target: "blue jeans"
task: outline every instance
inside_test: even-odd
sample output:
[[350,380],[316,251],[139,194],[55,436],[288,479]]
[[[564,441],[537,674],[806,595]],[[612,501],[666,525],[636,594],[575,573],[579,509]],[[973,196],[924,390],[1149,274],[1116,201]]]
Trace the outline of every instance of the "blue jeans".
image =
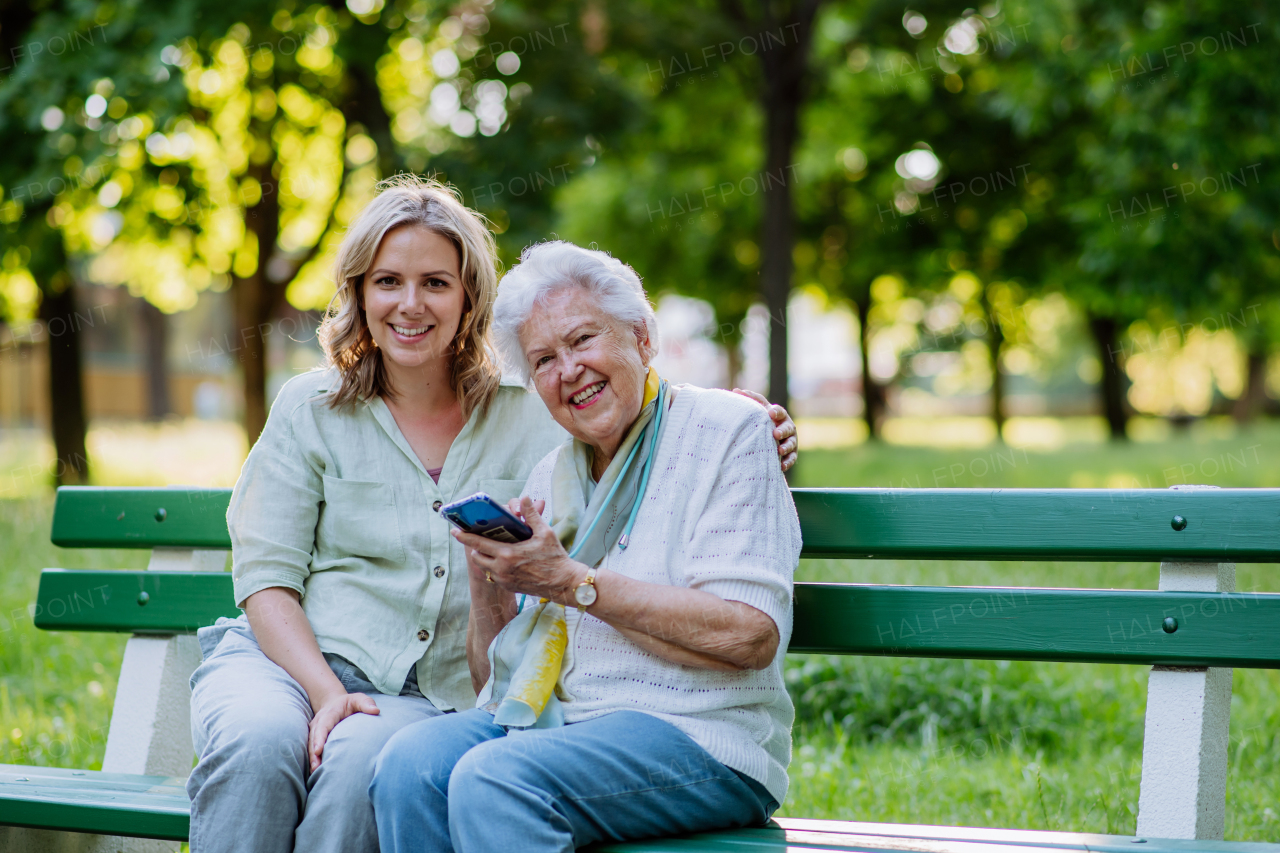
[[378,757],[370,790],[382,853],[494,853],[498,851],[569,851],[588,844],[764,824],[778,805],[763,786],[721,764],[676,727],[655,717],[629,710],[558,728],[507,733],[486,711],[477,709],[411,724],[393,735]]

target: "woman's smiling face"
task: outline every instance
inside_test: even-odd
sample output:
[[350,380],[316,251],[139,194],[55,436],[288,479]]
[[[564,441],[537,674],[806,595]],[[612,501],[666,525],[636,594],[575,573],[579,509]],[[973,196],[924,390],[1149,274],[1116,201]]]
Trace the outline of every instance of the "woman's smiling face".
[[571,434],[611,458],[640,412],[648,364],[653,354],[649,337],[618,321],[601,308],[597,297],[579,286],[569,285],[554,290],[538,303],[520,329],[520,340],[536,389],[555,420]]
[[449,239],[425,227],[407,224],[385,233],[364,280],[362,296],[366,320],[373,338],[389,367],[413,368],[450,355],[467,301],[461,278],[459,253]]

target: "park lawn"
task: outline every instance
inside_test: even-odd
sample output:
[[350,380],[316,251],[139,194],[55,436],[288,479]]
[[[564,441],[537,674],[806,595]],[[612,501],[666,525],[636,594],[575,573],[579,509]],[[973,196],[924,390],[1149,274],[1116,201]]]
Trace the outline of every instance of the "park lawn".
[[[815,670],[813,696],[800,695],[790,794],[779,815],[854,820],[1045,829],[1132,834],[1135,830],[1140,777],[1147,668],[1137,666],[794,656],[787,663],[793,693],[805,667]],[[1004,447],[948,448],[863,444],[840,450],[812,450],[803,453],[792,485],[916,488],[1159,488],[1183,484],[1247,487],[1280,487],[1280,430],[1269,424],[1241,430],[1220,421],[1158,441],[1120,445],[1079,443],[1048,451]],[[1276,841],[1280,833],[1280,671],[1235,670],[1226,835],[1234,840]],[[933,585],[1007,585],[1110,588],[1155,588],[1159,577],[1157,564],[1007,562],[804,560],[796,580]],[[1280,566],[1239,564],[1236,587],[1243,591],[1280,591]],[[842,689],[821,691],[836,682]]]
[[[1144,667],[808,656],[788,659],[788,681],[799,700],[791,792],[779,815],[838,819],[1133,833],[1138,796],[1146,675]],[[146,551],[66,551],[48,543],[52,495],[39,488],[29,497],[0,501],[0,763],[96,768],[101,766],[124,635],[36,632],[30,618],[40,568],[144,568]],[[793,483],[798,486],[993,487],[1162,487],[1179,481],[1224,486],[1280,486],[1280,429],[1268,426],[1246,431],[1220,427],[1126,447],[1077,443],[1052,451],[859,445],[849,449],[805,451]],[[1280,672],[1237,669],[1233,702],[1227,839],[1277,840],[1280,828]],[[1158,569],[1152,564],[1112,564],[805,560],[797,579],[949,585],[1018,585],[1154,588]],[[1237,576],[1240,590],[1278,591],[1280,580],[1273,565],[1240,565]]]
[[32,621],[40,570],[46,567],[77,568],[145,568],[149,551],[64,550],[54,547],[49,540],[53,497],[49,495],[0,502],[0,542],[4,543],[0,561],[0,763],[99,768],[103,757],[118,673],[126,635],[36,631]]

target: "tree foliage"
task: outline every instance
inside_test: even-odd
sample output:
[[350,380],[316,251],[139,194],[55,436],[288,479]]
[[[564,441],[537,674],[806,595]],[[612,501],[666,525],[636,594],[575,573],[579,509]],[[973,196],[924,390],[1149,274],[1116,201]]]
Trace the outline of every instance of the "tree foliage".
[[[49,0],[37,5],[0,1],[0,43],[9,66],[0,82],[0,234],[0,316],[14,320],[74,311],[73,281],[118,284],[170,312],[188,309],[203,290],[232,290],[244,358],[247,430],[256,435],[266,411],[263,327],[286,306],[320,310],[333,292],[327,268],[343,228],[380,179],[403,169],[442,176],[491,219],[507,263],[530,243],[553,235],[602,246],[637,267],[655,292],[677,292],[709,301],[733,372],[746,311],[764,300],[772,318],[774,366],[785,364],[785,296],[798,285],[853,304],[861,325],[866,417],[874,435],[884,408],[883,384],[905,376],[915,354],[951,349],[992,389],[993,413],[1000,421],[1005,354],[1038,345],[1026,306],[1065,298],[1089,320],[1104,370],[1100,387],[1114,434],[1124,435],[1126,333],[1133,322],[1170,323],[1257,306],[1256,321],[1237,331],[1250,356],[1246,412],[1261,398],[1262,374],[1280,323],[1271,293],[1280,270],[1280,186],[1271,175],[1280,112],[1273,66],[1280,21],[1267,3],[1117,4],[1091,0],[1005,0],[975,9],[950,1],[843,0],[646,2],[471,0],[449,6],[414,0],[290,3]],[[55,388],[55,419],[70,423],[58,455],[82,453],[83,407]],[[72,372],[80,359],[70,338],[57,363]]]

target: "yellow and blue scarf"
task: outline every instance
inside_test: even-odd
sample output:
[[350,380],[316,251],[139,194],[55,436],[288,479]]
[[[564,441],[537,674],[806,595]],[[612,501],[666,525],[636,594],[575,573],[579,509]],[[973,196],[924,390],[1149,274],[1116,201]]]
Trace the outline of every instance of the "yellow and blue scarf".
[[[560,448],[552,473],[552,528],[572,559],[596,567],[616,544],[625,549],[646,487],[661,432],[670,394],[668,385],[651,367],[647,375],[641,412],[597,484],[591,477],[593,448],[574,438]],[[563,712],[555,692],[568,640],[564,606],[542,598],[535,606],[525,608],[497,634],[488,651],[491,675],[478,700],[478,706],[494,713],[494,723],[515,728],[551,728],[563,725]]]

